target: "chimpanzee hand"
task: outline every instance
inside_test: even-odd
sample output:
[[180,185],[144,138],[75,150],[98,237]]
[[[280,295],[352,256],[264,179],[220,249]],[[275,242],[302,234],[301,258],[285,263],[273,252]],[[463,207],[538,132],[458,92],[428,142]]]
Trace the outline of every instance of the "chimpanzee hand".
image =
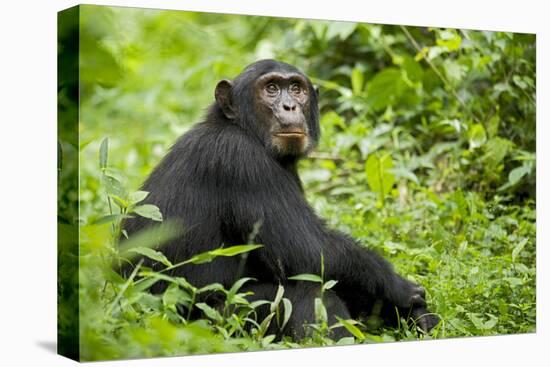
[[395,278],[389,284],[389,289],[386,290],[386,296],[389,302],[399,308],[406,309],[411,309],[419,307],[425,307],[426,305],[424,288],[395,274]]
[[386,296],[391,303],[400,309],[403,315],[410,315],[410,318],[422,331],[427,332],[439,323],[439,318],[429,312],[426,305],[424,288],[397,275],[393,283]]
[[412,322],[422,330],[422,331],[427,332],[429,331],[439,323],[439,317],[429,311],[424,307],[416,307],[411,310],[410,318]]

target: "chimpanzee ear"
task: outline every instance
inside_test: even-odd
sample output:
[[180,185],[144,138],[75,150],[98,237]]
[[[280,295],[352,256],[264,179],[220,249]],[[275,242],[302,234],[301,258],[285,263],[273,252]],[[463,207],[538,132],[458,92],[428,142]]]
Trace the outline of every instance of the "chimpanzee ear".
[[225,116],[229,119],[235,119],[235,111],[232,103],[231,96],[231,90],[233,86],[232,82],[228,80],[224,79],[219,82],[218,83],[215,90],[215,98],[218,105],[222,110]]
[[319,86],[315,85],[314,84],[313,88],[317,97],[319,97]]

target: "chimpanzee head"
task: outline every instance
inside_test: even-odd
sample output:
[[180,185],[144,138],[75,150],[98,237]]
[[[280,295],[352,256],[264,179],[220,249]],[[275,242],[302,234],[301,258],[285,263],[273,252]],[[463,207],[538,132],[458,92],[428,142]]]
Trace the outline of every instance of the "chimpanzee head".
[[261,60],[250,65],[232,81],[222,80],[217,84],[215,92],[216,104],[227,119],[256,135],[275,158],[289,158],[303,156],[317,144],[320,135],[317,93],[309,79],[301,72],[291,65],[273,60]]

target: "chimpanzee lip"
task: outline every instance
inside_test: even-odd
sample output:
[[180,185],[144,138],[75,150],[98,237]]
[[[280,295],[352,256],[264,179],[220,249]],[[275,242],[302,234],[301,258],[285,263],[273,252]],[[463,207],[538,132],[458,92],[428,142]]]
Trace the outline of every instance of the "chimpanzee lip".
[[294,131],[286,131],[278,132],[274,134],[275,136],[284,137],[301,137],[305,135],[306,134],[302,131],[300,130],[296,130]]

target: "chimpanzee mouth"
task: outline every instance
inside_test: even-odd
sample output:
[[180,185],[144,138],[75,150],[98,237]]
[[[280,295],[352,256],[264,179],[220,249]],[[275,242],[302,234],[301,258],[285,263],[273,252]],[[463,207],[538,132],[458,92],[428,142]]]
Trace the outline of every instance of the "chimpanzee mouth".
[[275,133],[274,135],[278,137],[287,138],[301,138],[305,136],[306,135],[304,131],[298,130],[296,131],[288,131]]

